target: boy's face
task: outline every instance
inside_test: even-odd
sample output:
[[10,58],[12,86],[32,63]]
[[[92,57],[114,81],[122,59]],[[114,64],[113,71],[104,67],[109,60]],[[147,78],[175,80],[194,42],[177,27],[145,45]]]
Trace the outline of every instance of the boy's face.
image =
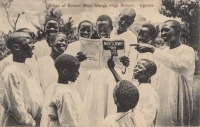
[[145,27],[141,27],[138,32],[138,36],[137,37],[138,43],[148,43],[151,39],[150,33],[149,29]]
[[120,14],[119,16],[118,27],[120,28],[117,28],[121,31],[126,31],[130,25],[131,25],[133,21],[130,20],[132,20],[130,16],[126,14]]
[[91,30],[93,30],[92,26],[93,25],[87,22],[82,22],[84,23],[81,23],[80,27],[78,33],[79,31],[79,36],[85,38],[90,38],[92,35],[93,31]]
[[68,80],[72,82],[75,82],[77,79],[79,75],[79,66],[78,64],[76,68],[73,68],[71,69],[69,74],[68,75]]
[[54,20],[50,20],[46,23],[45,28],[46,35],[50,37],[52,34],[59,32],[59,24]]
[[147,70],[146,69],[145,64],[146,66],[146,61],[142,60],[138,61],[136,66],[135,67],[133,71],[133,78],[135,79],[139,79],[145,77],[146,77]]
[[34,48],[33,41],[33,40],[27,33],[27,37],[21,38],[22,40],[20,44],[19,42],[19,50],[20,48],[19,53],[26,58],[31,58],[33,54],[33,52],[32,52]]
[[54,43],[52,45],[53,50],[60,54],[61,54],[66,50],[68,46],[68,42],[65,35],[59,34],[56,38]]
[[112,32],[112,27],[108,21],[97,21],[97,33],[100,38],[109,38],[110,36],[111,30]]

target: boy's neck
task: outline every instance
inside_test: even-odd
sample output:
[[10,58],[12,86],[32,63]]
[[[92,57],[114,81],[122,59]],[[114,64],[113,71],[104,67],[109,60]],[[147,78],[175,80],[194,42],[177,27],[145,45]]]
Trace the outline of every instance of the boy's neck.
[[118,29],[117,31],[117,35],[119,35],[127,31],[128,30],[123,30],[123,31]]
[[149,83],[150,79],[138,79],[138,81],[140,84],[143,83]]
[[16,62],[21,63],[25,63],[26,58],[23,57],[13,53],[13,61]]
[[55,62],[56,59],[60,54],[57,53],[53,50],[52,50],[50,55]]
[[129,110],[122,109],[124,108],[117,107],[117,113],[122,112],[127,112]]
[[58,79],[58,81],[56,82],[63,84],[68,84],[69,82],[67,78],[66,80],[66,77],[59,76]]
[[181,45],[181,41],[180,43],[179,38],[177,38],[177,39],[172,41],[169,43],[170,47],[170,49],[176,48],[177,47]]

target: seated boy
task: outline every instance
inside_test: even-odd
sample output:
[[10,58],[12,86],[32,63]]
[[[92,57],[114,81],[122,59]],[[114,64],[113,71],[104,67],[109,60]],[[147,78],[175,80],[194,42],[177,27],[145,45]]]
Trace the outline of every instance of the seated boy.
[[122,80],[117,83],[113,93],[113,97],[116,105],[117,105],[117,113],[112,114],[106,117],[104,122],[104,126],[107,127],[144,127],[145,125],[144,118],[142,114],[136,109],[135,108],[138,102],[139,98],[139,92],[137,88],[130,82],[126,80]]
[[45,94],[45,100],[42,109],[42,118],[40,126],[59,126],[80,127],[87,127],[88,125],[88,119],[86,111],[83,103],[77,91],[76,85],[74,83],[76,80],[79,74],[79,69],[80,63],[79,65],[79,60],[74,57],[70,55],[64,54],[62,54],[57,58],[55,62],[55,66],[57,70],[59,75],[58,80],[56,84],[54,84],[48,88]]

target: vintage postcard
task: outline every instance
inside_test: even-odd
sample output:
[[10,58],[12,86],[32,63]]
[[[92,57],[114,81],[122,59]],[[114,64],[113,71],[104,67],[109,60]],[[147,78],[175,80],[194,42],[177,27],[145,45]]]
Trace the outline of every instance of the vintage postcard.
[[163,126],[200,126],[200,89],[199,85],[200,81],[200,0],[33,0],[0,0],[0,116],[0,126],[51,126],[104,127]]

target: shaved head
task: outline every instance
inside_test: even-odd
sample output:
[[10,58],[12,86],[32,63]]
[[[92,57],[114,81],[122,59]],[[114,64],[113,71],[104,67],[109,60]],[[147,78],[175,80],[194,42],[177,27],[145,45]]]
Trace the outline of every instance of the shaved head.
[[135,10],[131,8],[124,8],[126,9],[122,10],[121,15],[125,15],[129,16],[129,17],[134,19],[136,15]]
[[11,50],[12,50],[12,46],[13,44],[17,44],[21,43],[26,39],[32,39],[30,35],[28,33],[22,32],[16,32],[12,34],[8,37],[7,43],[7,47]]
[[127,8],[123,10],[122,11],[119,16],[118,25],[118,30],[122,32],[122,33],[126,31],[128,28],[129,27],[131,26],[134,21],[136,14],[134,9],[130,8]]
[[181,30],[181,25],[178,21],[174,20],[168,20],[163,23],[167,24],[165,23],[171,23],[171,27],[178,32],[182,31]]

